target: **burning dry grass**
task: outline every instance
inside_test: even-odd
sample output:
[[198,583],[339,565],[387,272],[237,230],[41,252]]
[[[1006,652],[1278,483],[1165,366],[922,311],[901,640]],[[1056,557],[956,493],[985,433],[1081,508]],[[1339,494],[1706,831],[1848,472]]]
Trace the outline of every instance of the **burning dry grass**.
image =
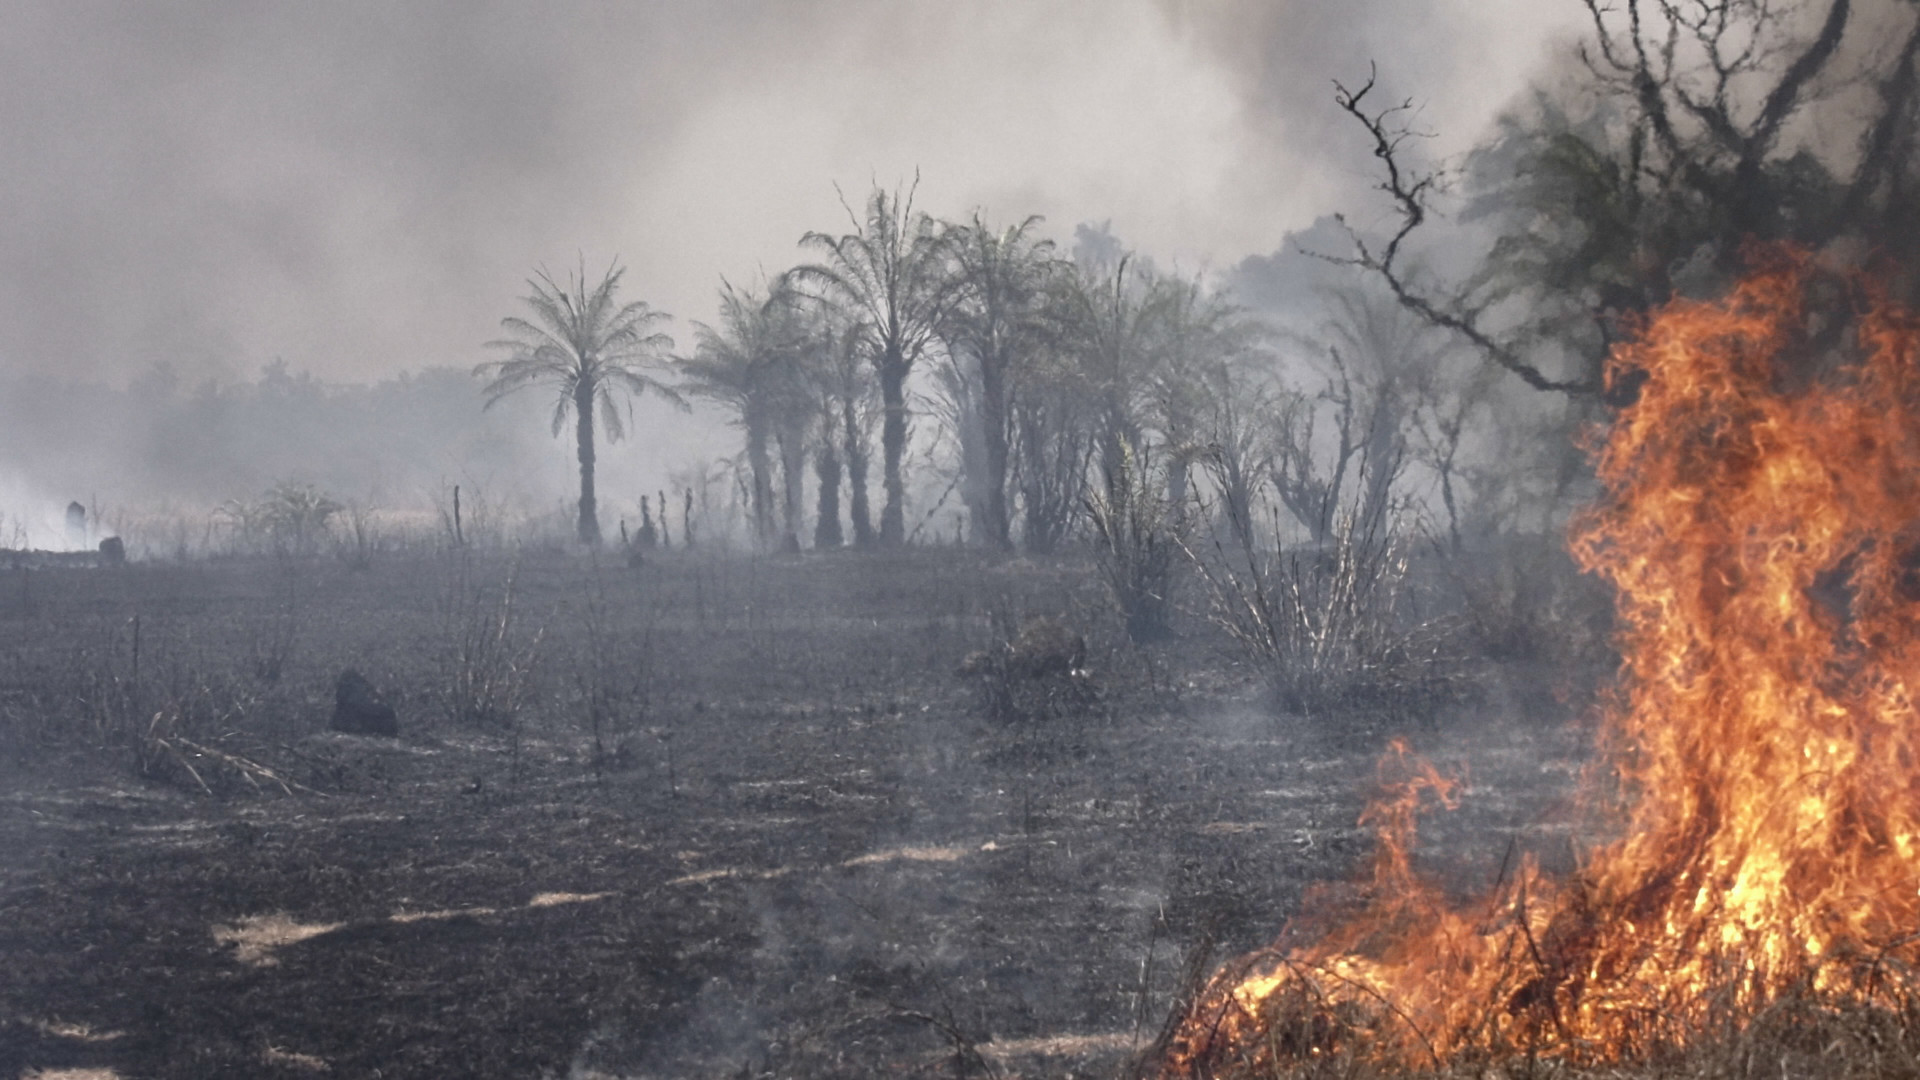
[[1920,1013],[1912,1001],[1897,1010],[1790,996],[1779,998],[1758,1013],[1726,1017],[1718,1027],[1695,1031],[1687,1046],[1670,1048],[1634,1062],[1585,1065],[1524,1054],[1456,1061],[1444,1067],[1410,1067],[1367,1060],[1352,1050],[1282,1060],[1279,1054],[1291,1049],[1276,1032],[1272,1055],[1261,1066],[1226,1067],[1210,1076],[1288,1077],[1297,1080],[1410,1080],[1413,1076],[1441,1080],[1779,1080],[1783,1078],[1820,1078],[1824,1080],[1913,1080],[1920,1077]]
[[1437,1080],[1782,1080],[1909,1080],[1920,1075],[1920,1048],[1913,1044],[1910,1021],[1853,1012],[1823,1016],[1809,1025],[1800,1019],[1772,1024],[1755,1021],[1725,1038],[1702,1036],[1688,1049],[1651,1061],[1601,1066],[1582,1066],[1556,1060],[1524,1057],[1502,1062],[1457,1063],[1442,1069],[1405,1069],[1358,1061],[1349,1055],[1337,1055],[1252,1075],[1318,1080],[1407,1080],[1416,1076]]
[[[1409,854],[1421,802],[1452,803],[1454,783],[1399,751],[1382,766],[1386,796],[1367,812],[1380,843],[1355,916],[1301,921],[1275,946],[1230,965],[1205,987],[1168,1045],[1169,1075],[1264,1075],[1323,1062],[1531,1073],[1539,1060],[1578,1065],[1644,1063],[1669,1075],[1881,1075],[1914,1068],[1920,979],[1920,442],[1920,324],[1857,281],[1839,282],[1806,260],[1781,255],[1720,305],[1676,302],[1613,358],[1610,379],[1637,392],[1596,454],[1606,496],[1574,529],[1575,557],[1616,586],[1625,680],[1603,726],[1604,779],[1589,796],[1618,823],[1619,839],[1586,852],[1572,880],[1556,881],[1524,857],[1488,898],[1461,906],[1414,874]],[[1821,340],[1832,319],[1809,309],[1809,292],[1841,286],[1863,296],[1855,350]]]

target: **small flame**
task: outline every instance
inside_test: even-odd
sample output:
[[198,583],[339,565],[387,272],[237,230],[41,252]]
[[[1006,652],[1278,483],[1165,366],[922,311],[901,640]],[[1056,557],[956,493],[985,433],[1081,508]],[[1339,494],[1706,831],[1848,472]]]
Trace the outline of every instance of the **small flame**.
[[1920,654],[1920,324],[1863,281],[1850,283],[1868,302],[1857,323],[1857,358],[1835,363],[1806,295],[1830,275],[1805,256],[1775,253],[1723,303],[1673,302],[1611,358],[1610,381],[1643,380],[1595,453],[1605,496],[1573,528],[1575,558],[1617,586],[1624,685],[1602,726],[1602,774],[1624,799],[1619,839],[1584,853],[1574,878],[1557,883],[1527,858],[1490,896],[1463,908],[1414,875],[1408,856],[1421,797],[1451,801],[1452,786],[1397,745],[1387,755],[1387,796],[1366,811],[1379,839],[1364,910],[1302,947],[1273,946],[1226,968],[1203,990],[1167,1049],[1168,1076],[1204,1075],[1345,1051],[1383,1062],[1434,1065],[1517,1053],[1605,1063],[1684,1043],[1712,1020],[1749,1016],[1789,992],[1891,1006],[1920,961],[1920,766],[1915,703]]

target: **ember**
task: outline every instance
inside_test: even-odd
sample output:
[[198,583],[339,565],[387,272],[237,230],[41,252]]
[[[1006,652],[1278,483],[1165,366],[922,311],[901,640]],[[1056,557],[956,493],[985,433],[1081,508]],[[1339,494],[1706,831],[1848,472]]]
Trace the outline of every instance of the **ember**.
[[1302,945],[1277,945],[1226,967],[1202,992],[1167,1048],[1168,1076],[1229,1074],[1339,1053],[1399,1065],[1433,1065],[1519,1054],[1593,1063],[1643,1058],[1794,995],[1836,1005],[1896,1007],[1911,994],[1920,953],[1920,771],[1916,771],[1916,672],[1920,667],[1920,323],[1860,281],[1843,283],[1867,300],[1844,344],[1817,345],[1826,329],[1806,298],[1839,278],[1807,257],[1778,253],[1720,304],[1675,301],[1611,359],[1610,382],[1639,387],[1596,451],[1604,497],[1572,530],[1576,558],[1616,585],[1624,682],[1602,725],[1603,782],[1589,797],[1620,800],[1618,839],[1583,853],[1578,874],[1561,883],[1523,859],[1488,898],[1455,905],[1413,874],[1408,857],[1420,797],[1452,798],[1449,784],[1396,746],[1382,767],[1389,796],[1367,811],[1380,839],[1362,912]]

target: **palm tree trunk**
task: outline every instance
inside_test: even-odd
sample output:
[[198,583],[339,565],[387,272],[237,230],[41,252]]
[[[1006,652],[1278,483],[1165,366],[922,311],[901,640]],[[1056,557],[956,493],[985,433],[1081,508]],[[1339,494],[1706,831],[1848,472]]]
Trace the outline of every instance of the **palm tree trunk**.
[[883,451],[883,481],[886,499],[881,516],[880,542],[883,547],[899,547],[904,545],[904,480],[902,474],[908,415],[904,394],[907,365],[899,356],[890,354],[882,359],[879,372],[883,407],[882,447]]
[[817,505],[814,544],[817,549],[836,548],[843,544],[843,536],[840,521],[840,502],[841,464],[835,444],[834,417],[830,407],[825,413],[821,439],[815,450],[815,466],[818,483]]
[[871,519],[867,488],[867,473],[869,450],[860,430],[855,403],[850,394],[843,402],[844,424],[843,435],[846,451],[849,491],[849,509],[856,547],[871,548],[875,539]]
[[987,541],[1001,551],[1011,551],[1010,524],[1006,493],[1009,457],[1005,368],[1003,358],[983,355],[980,362],[982,394],[981,420],[984,428],[986,467],[985,486]]
[[783,418],[776,435],[781,467],[781,549],[789,554],[801,551],[799,537],[804,515],[803,507],[806,439],[804,418],[800,423],[793,423],[791,418]]
[[589,547],[597,547],[602,542],[598,520],[595,489],[594,403],[594,385],[583,379],[575,393],[575,407],[577,418],[577,451],[580,480],[580,495],[578,511],[578,540]]
[[764,551],[769,550],[773,532],[771,466],[769,457],[767,424],[763,415],[757,410],[750,410],[746,418],[747,434],[747,446],[751,487],[751,509],[754,538],[757,550]]

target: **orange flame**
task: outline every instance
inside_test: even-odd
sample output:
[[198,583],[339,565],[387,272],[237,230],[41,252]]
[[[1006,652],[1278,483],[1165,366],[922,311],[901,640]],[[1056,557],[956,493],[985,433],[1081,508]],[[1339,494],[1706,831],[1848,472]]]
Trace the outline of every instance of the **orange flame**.
[[1214,976],[1167,1048],[1168,1076],[1208,1075],[1345,1051],[1380,1061],[1433,1064],[1519,1053],[1593,1062],[1631,1058],[1683,1043],[1711,1023],[1747,1016],[1788,992],[1871,1005],[1892,1002],[1920,965],[1920,768],[1915,697],[1920,655],[1920,323],[1861,281],[1843,283],[1868,302],[1846,334],[1808,305],[1809,290],[1833,286],[1836,277],[1800,255],[1775,254],[1723,303],[1673,302],[1611,358],[1609,381],[1644,380],[1595,456],[1605,498],[1573,528],[1575,557],[1617,586],[1624,687],[1602,724],[1602,762],[1628,803],[1619,839],[1585,853],[1572,881],[1553,882],[1528,859],[1490,898],[1463,909],[1415,879],[1406,855],[1420,791],[1452,797],[1443,780],[1418,768],[1367,813],[1381,836],[1366,910],[1305,947],[1264,949]]

